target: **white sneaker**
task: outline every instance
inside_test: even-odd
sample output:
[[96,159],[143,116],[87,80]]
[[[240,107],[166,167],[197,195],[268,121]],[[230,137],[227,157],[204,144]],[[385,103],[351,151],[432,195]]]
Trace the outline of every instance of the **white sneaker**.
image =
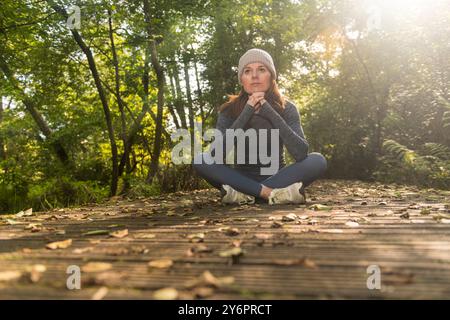
[[270,205],[279,204],[291,204],[289,203],[298,204],[302,204],[306,202],[304,195],[299,191],[302,186],[302,182],[298,182],[290,185],[284,188],[277,188],[272,190],[270,195],[268,201]]
[[248,195],[245,194],[235,190],[231,186],[227,185],[223,185],[223,187],[226,192],[222,199],[222,203],[227,204],[237,204],[241,205],[246,204],[254,204],[255,202],[255,197]]

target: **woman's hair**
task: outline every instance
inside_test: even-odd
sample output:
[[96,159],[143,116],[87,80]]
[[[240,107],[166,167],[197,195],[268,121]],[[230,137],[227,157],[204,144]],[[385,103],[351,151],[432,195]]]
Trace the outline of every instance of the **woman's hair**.
[[[219,108],[219,112],[226,111],[228,115],[237,118],[240,114],[244,108],[246,104],[249,97],[248,93],[242,88],[238,95],[228,95],[229,100],[223,104]],[[285,106],[285,98],[281,95],[276,82],[273,78],[271,85],[266,93],[264,98],[276,111],[280,113],[284,110]]]

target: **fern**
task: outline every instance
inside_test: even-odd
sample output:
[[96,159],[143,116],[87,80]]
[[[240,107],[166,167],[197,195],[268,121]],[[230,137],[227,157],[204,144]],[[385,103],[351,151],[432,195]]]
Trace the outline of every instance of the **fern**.
[[442,121],[443,125],[443,128],[447,128],[450,127],[450,111],[445,111],[443,115]]
[[425,143],[423,147],[423,153],[426,155],[430,155],[438,158],[444,160],[450,160],[450,148],[444,145],[437,143]]
[[418,156],[416,152],[412,150],[411,150],[399,143],[394,140],[385,140],[383,144],[383,147],[386,152],[392,155],[394,155],[397,160],[412,164]]

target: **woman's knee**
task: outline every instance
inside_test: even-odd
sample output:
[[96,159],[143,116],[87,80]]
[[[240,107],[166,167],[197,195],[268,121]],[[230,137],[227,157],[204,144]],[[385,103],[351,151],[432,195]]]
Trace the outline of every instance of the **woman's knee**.
[[199,153],[201,154],[196,154],[193,159],[192,164],[193,169],[198,173],[202,173],[205,165],[203,161],[203,153]]
[[308,153],[308,158],[310,158],[317,167],[321,174],[325,172],[327,168],[327,161],[325,157],[321,154],[317,152],[313,152],[309,154]]

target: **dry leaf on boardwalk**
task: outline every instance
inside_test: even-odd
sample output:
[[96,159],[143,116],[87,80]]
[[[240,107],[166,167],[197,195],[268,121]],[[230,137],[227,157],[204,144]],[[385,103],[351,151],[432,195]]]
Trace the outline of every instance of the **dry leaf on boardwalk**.
[[316,211],[328,211],[332,210],[332,207],[330,206],[319,204],[315,204],[310,206],[309,205],[308,209]]
[[112,268],[112,264],[103,262],[90,262],[85,265],[81,267],[81,269],[82,271],[87,273],[96,272],[106,271],[111,269]]
[[234,283],[235,279],[231,276],[223,277],[215,277],[210,271],[206,270],[197,278],[192,280],[190,280],[185,283],[185,287],[188,288],[200,287],[204,287],[211,286],[209,287],[219,288]]
[[203,233],[195,233],[197,234],[192,234],[187,237],[190,241],[195,243],[199,242],[203,242],[204,240],[205,234]]
[[227,227],[221,227],[223,228],[219,228],[219,231],[224,233],[225,235],[230,236],[235,236],[240,234],[240,233],[239,229],[235,228]]
[[287,215],[286,215],[282,217],[282,221],[285,222],[290,222],[294,221],[298,218],[296,214],[292,213]]
[[156,290],[153,294],[153,298],[157,300],[174,300],[178,298],[178,291],[174,288],[161,288],[163,289]]
[[346,226],[354,228],[355,227],[359,227],[359,223],[352,221],[347,221],[345,224]]
[[2,271],[4,272],[0,272],[0,283],[2,282],[6,282],[15,280],[19,279],[22,275],[22,273],[18,271]]
[[278,259],[272,260],[272,263],[277,265],[288,266],[302,266],[307,268],[316,269],[317,265],[311,260],[306,258],[302,258],[298,259]]
[[44,272],[46,272],[47,269],[45,265],[39,264],[37,264],[30,267],[27,267],[27,278],[33,283],[34,283],[38,282],[41,278]]
[[75,254],[81,254],[89,252],[95,249],[92,247],[85,247],[83,248],[77,248],[72,251]]
[[70,247],[72,244],[72,239],[68,239],[66,240],[53,242],[46,245],[46,248],[52,250],[60,249],[64,249]]
[[223,251],[222,250],[219,254],[219,256],[224,257],[231,257],[243,255],[244,252],[243,251],[240,247],[236,247],[234,248]]
[[128,233],[129,235],[128,229],[123,229],[125,230],[120,230],[112,232],[109,233],[109,235],[115,238],[123,238],[127,236],[128,236]]
[[213,249],[201,244],[199,244],[188,249],[186,253],[187,257],[191,257],[197,254],[205,253],[209,253],[213,251]]
[[92,300],[101,300],[106,296],[108,292],[108,288],[106,287],[101,287],[95,292],[91,299]]
[[173,264],[173,260],[167,259],[159,259],[157,260],[153,260],[148,263],[148,266],[152,268],[162,269],[166,269],[171,267]]
[[83,236],[100,235],[109,235],[110,232],[107,230],[91,230],[93,231],[89,231],[82,234]]

